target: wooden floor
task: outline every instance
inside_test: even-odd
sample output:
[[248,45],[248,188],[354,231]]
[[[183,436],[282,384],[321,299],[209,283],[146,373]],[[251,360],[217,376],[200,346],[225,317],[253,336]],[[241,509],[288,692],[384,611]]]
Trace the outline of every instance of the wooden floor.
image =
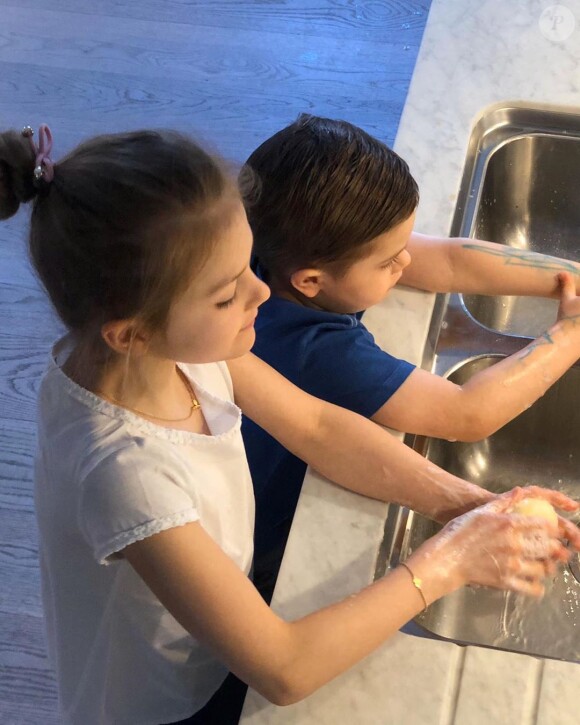
[[[55,160],[82,139],[99,132],[162,126],[187,130],[208,141],[233,160],[243,161],[258,143],[305,111],[353,121],[391,145],[395,137],[431,0],[207,0],[141,0],[135,3],[118,0],[0,0],[0,129],[49,123],[55,137]],[[0,725],[52,725],[58,723],[55,683],[45,656],[32,493],[35,398],[48,350],[59,329],[27,264],[24,244],[26,216],[24,212],[0,226]]]

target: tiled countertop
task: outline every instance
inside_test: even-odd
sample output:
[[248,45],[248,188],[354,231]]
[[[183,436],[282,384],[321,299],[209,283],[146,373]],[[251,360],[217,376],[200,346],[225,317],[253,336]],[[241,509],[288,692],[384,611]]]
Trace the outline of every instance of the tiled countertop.
[[[530,0],[509,3],[504,0],[434,0],[394,148],[406,159],[421,189],[416,229],[426,233],[448,235],[471,127],[483,107],[506,100],[580,107],[580,0],[566,1],[564,12],[549,10],[553,3]],[[280,709],[250,690],[241,721],[242,725],[494,725],[576,725],[580,720],[580,666],[478,647],[464,647],[398,633],[369,657],[301,703]],[[343,490],[308,471],[273,601],[273,608],[286,618],[296,618],[351,594],[371,582],[388,506]],[[420,364],[433,303],[433,295],[399,288],[382,304],[365,313],[365,321],[380,344],[393,354]]]

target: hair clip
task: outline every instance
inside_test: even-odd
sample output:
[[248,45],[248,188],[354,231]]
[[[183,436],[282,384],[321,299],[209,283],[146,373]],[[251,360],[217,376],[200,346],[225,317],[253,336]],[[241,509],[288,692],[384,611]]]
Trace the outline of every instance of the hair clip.
[[48,126],[44,124],[39,127],[39,143],[37,147],[33,139],[34,132],[31,126],[25,126],[21,132],[22,136],[28,138],[35,157],[35,165],[33,175],[36,182],[43,180],[48,183],[51,182],[54,176],[54,165],[50,157],[52,146],[52,135]]

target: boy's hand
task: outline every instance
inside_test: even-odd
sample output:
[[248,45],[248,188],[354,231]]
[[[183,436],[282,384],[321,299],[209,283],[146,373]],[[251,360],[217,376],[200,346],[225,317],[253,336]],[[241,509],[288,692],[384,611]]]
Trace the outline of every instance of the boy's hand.
[[571,274],[567,272],[562,272],[557,275],[560,291],[560,301],[557,320],[559,321],[565,319],[576,318],[580,323],[580,296],[576,296],[576,284]]

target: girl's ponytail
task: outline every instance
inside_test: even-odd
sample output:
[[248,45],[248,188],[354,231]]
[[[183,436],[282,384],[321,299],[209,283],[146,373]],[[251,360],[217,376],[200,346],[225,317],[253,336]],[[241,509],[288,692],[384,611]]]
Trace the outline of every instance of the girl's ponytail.
[[152,333],[162,329],[173,301],[184,290],[203,265],[222,230],[227,226],[241,201],[233,170],[186,136],[173,131],[147,130],[101,136],[86,141],[61,159],[55,170],[50,155],[52,139],[48,128],[41,125],[36,145],[30,128],[0,133],[0,218],[7,219],[16,213],[21,203],[34,199],[30,222],[29,245],[30,259],[62,322],[79,341],[104,346],[99,330],[109,320],[136,318]]
[[8,219],[18,211],[20,204],[28,202],[37,195],[38,189],[34,182],[34,171],[36,158],[31,144],[24,132],[11,130],[0,133],[0,219]]

